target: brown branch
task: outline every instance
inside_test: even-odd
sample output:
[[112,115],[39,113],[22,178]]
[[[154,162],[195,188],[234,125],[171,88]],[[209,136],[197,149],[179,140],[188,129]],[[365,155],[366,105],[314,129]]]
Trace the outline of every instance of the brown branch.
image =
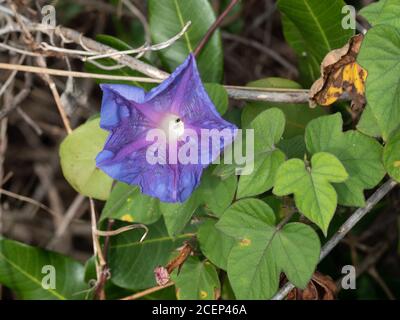
[[135,300],[150,294],[161,290],[174,285],[174,283],[172,282],[170,282],[163,286],[158,286],[150,288],[140,292],[134,294],[121,299],[122,300]]
[[239,1],[240,0],[231,0],[231,1],[224,11],[222,13],[210,27],[207,32],[202,39],[193,53],[195,57],[199,57],[198,56],[203,48],[205,46],[216,30],[221,24],[225,18]]

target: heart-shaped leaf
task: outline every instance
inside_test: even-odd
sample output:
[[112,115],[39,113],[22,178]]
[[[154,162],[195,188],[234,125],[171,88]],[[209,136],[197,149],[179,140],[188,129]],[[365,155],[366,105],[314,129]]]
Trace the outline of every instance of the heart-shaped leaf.
[[224,214],[217,224],[217,228],[238,241],[231,251],[228,260],[228,276],[236,297],[240,299],[270,299],[278,288],[281,272],[283,271],[291,282],[301,288],[305,288],[313,273],[319,257],[320,245],[318,236],[311,227],[298,223],[290,223],[281,228],[275,227],[275,216],[271,208],[261,200],[253,199],[244,199],[233,204]]
[[312,155],[318,152],[328,152],[336,156],[342,163],[350,177],[343,183],[334,185],[338,195],[338,203],[343,205],[363,207],[365,203],[363,189],[372,189],[381,181],[385,174],[385,171],[382,162],[382,146],[374,139],[353,130],[342,132],[343,121],[340,112],[333,115],[321,117],[310,122],[306,130],[306,144],[309,151]]
[[287,161],[280,167],[276,176],[275,186],[273,190],[274,194],[280,196],[288,195],[294,193],[296,206],[300,212],[320,227],[326,235],[331,220],[334,214],[337,204],[337,194],[331,183],[338,183],[346,181],[348,174],[346,170],[339,160],[331,154],[322,152],[313,155],[310,166],[309,166],[299,159],[292,159]]
[[237,198],[240,198],[257,195],[267,191],[273,187],[276,172],[279,167],[285,160],[285,156],[282,151],[276,148],[276,144],[280,141],[285,127],[285,117],[283,112],[279,109],[275,108],[271,108],[263,112],[256,117],[251,122],[248,129],[254,130],[254,160],[247,164],[242,171],[239,181],[237,194]]
[[227,270],[227,263],[229,254],[235,242],[234,238],[228,236],[216,228],[215,225],[218,222],[215,220],[208,219],[199,227],[197,235],[201,251],[210,261],[218,267],[222,269]]

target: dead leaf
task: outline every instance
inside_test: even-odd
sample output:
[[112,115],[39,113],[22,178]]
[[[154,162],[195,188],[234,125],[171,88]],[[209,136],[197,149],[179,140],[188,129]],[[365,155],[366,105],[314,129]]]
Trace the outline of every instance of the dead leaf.
[[345,93],[347,93],[352,102],[352,110],[357,111],[362,110],[366,103],[365,96],[365,81],[367,77],[367,71],[360,66],[356,61],[357,56],[364,36],[361,33],[349,39],[351,40],[343,47],[329,52],[321,64],[321,78],[314,83],[310,90],[310,107],[315,107],[316,105],[329,106],[339,99]]
[[178,273],[186,260],[193,252],[193,247],[189,242],[185,242],[183,246],[179,250],[179,254],[173,259],[164,267],[163,266],[159,266],[154,269],[155,278],[158,285],[163,286],[169,282],[170,278],[170,274],[178,267]]
[[[336,284],[331,277],[322,274],[318,272],[315,272],[307,286],[304,290],[296,288],[292,289],[287,296],[287,300],[334,300],[337,290]],[[287,282],[286,277],[282,277],[281,284],[282,285]]]

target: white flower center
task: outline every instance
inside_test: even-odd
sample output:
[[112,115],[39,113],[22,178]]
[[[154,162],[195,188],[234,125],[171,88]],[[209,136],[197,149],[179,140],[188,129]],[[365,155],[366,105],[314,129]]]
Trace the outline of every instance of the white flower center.
[[167,114],[163,119],[160,124],[160,128],[164,131],[166,135],[167,141],[178,141],[180,138],[184,133],[185,127],[183,121],[177,116],[173,114]]

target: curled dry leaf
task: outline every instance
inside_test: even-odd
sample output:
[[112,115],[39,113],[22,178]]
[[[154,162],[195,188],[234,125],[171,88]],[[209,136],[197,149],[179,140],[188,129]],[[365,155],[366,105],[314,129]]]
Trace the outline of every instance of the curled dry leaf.
[[170,280],[170,274],[178,267],[178,273],[184,263],[187,259],[193,252],[193,247],[189,242],[185,242],[183,246],[179,250],[179,254],[166,265],[165,267],[161,266],[156,267],[154,271],[156,281],[159,286],[163,286],[167,284]]
[[327,106],[332,104],[340,98],[343,93],[347,93],[352,102],[352,110],[357,111],[362,110],[366,103],[365,96],[365,81],[367,77],[367,71],[360,66],[356,61],[364,36],[361,33],[349,39],[351,40],[343,47],[329,52],[324,59],[321,65],[321,77],[313,85],[310,90],[310,106],[314,107],[317,105]]
[[[337,291],[337,287],[335,283],[331,277],[322,274],[318,272],[315,272],[311,280],[308,284],[306,288],[303,290],[296,288],[291,290],[287,297],[288,300],[334,300]],[[287,281],[284,277],[281,282],[283,284]]]

